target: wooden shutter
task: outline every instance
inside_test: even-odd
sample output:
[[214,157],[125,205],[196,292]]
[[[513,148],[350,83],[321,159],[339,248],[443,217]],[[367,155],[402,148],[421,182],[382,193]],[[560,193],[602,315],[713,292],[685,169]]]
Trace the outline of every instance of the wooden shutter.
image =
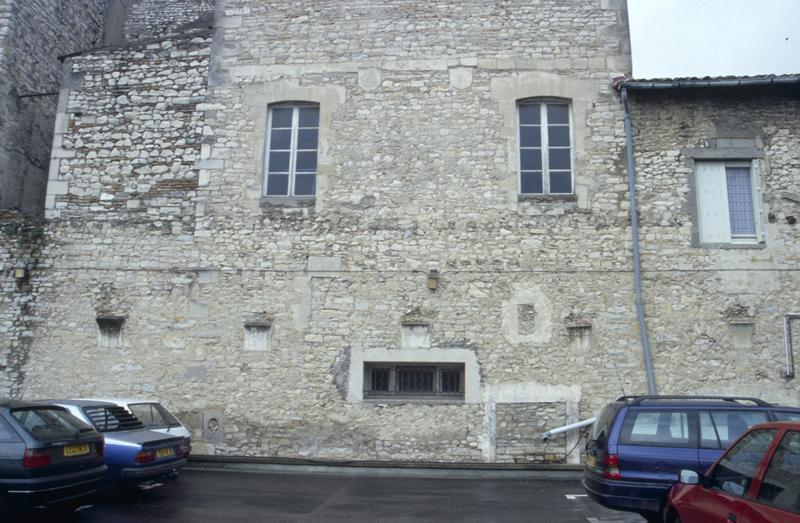
[[696,168],[697,210],[699,237],[701,243],[726,243],[731,241],[730,225],[727,194],[725,164],[721,162],[703,162],[697,161]]

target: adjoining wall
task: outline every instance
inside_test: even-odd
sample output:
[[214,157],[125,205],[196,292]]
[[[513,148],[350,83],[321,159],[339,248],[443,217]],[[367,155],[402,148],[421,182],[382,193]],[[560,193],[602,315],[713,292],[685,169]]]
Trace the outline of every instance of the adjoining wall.
[[124,25],[124,34],[126,41],[132,41],[164,36],[171,33],[182,32],[191,29],[208,29],[213,23],[213,17],[215,6],[215,0],[123,0],[129,4],[128,11]]
[[[26,215],[38,216],[42,214],[57,97],[51,94],[59,90],[62,66],[58,56],[94,47],[102,40],[105,0],[5,0],[0,6],[0,35],[3,51],[0,57],[0,209],[20,209]],[[49,96],[26,97],[49,93]]]

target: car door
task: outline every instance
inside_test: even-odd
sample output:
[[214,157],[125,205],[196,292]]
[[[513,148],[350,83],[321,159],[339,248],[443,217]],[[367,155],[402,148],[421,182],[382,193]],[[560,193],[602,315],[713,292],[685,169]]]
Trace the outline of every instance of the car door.
[[746,514],[746,520],[737,523],[764,523],[778,521],[785,523],[800,523],[800,431],[794,430],[786,430],[775,450],[759,484],[753,486],[755,501],[748,503]]
[[711,471],[702,488],[694,490],[691,497],[685,500],[685,505],[680,509],[684,519],[689,522],[716,523],[747,523],[745,514],[748,512],[747,493],[756,477],[760,466],[777,432],[777,429],[764,429],[752,431],[730,448]]
[[672,483],[678,480],[679,471],[683,469],[699,470],[696,422],[696,412],[679,408],[669,409],[644,409],[630,409],[624,421],[620,435],[618,449],[621,470],[623,479],[653,482]]
[[711,409],[699,411],[700,441],[698,458],[702,472],[707,471],[710,466],[714,464],[727,448],[734,442],[750,427],[756,424],[765,423],[769,421],[767,413],[763,411],[736,409]]

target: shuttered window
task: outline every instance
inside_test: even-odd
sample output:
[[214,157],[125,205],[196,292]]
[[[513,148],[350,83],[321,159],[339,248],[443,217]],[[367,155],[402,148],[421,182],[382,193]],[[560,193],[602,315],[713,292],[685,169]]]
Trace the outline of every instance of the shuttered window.
[[762,240],[757,184],[753,172],[751,162],[696,161],[697,218],[698,224],[700,243],[756,243]]

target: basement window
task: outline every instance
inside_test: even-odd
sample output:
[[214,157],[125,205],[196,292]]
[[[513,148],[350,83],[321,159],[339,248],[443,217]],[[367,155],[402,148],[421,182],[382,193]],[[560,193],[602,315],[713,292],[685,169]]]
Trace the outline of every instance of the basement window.
[[96,319],[99,329],[98,344],[100,349],[118,349],[121,345],[121,329],[125,319],[121,317],[99,317]]
[[364,363],[364,398],[369,399],[390,398],[399,399],[464,399],[464,364],[426,364],[404,363]]

